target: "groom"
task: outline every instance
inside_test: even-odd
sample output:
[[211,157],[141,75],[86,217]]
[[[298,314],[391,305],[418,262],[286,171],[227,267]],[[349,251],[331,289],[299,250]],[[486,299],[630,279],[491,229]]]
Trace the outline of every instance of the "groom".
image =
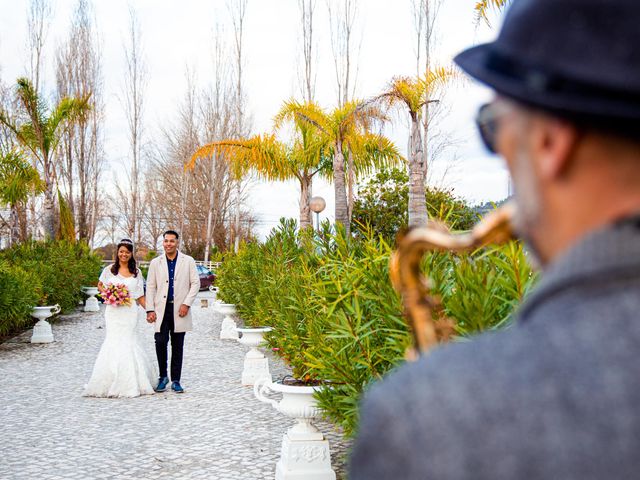
[[178,251],[179,233],[168,229],[163,235],[163,245],[165,254],[157,257],[151,261],[148,271],[146,297],[147,323],[155,323],[155,343],[159,369],[159,379],[155,392],[164,392],[169,382],[167,371],[168,347],[169,337],[171,341],[171,389],[177,393],[185,392],[180,383],[185,332],[192,329],[190,307],[199,291],[200,283],[199,277],[194,259]]

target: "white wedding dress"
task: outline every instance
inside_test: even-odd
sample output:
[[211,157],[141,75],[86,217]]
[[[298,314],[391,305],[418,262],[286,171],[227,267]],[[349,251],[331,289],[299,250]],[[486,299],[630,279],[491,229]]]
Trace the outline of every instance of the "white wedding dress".
[[[153,384],[155,380],[154,371],[144,351],[138,342],[136,333],[139,314],[143,311],[134,300],[131,306],[115,306],[107,305],[105,313],[106,335],[95,363],[91,377],[83,392],[83,396],[98,397],[135,397],[142,395],[154,393]],[[132,298],[137,299],[144,294],[142,273],[138,273],[137,277],[124,277],[120,275],[113,275],[109,266],[103,270],[99,280],[104,284],[125,284],[131,293]]]

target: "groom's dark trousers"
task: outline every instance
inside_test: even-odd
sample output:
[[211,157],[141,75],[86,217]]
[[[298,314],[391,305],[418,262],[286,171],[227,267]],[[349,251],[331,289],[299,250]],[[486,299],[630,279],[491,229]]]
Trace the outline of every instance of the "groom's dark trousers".
[[168,346],[169,338],[171,339],[171,381],[180,381],[182,365],[185,332],[178,333],[174,332],[174,306],[172,302],[166,304],[164,315],[161,326],[160,332],[155,333],[155,345],[159,368],[160,377],[167,377]]

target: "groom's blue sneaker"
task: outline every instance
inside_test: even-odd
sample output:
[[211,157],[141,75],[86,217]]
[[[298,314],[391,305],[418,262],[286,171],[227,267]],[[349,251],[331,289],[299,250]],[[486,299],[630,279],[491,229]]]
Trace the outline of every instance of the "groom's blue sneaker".
[[184,391],[183,387],[181,387],[180,383],[176,381],[175,381],[173,382],[172,383],[171,388],[174,392],[179,393],[184,393]]
[[169,378],[167,377],[160,377],[158,381],[158,385],[154,388],[155,392],[164,392],[169,382]]

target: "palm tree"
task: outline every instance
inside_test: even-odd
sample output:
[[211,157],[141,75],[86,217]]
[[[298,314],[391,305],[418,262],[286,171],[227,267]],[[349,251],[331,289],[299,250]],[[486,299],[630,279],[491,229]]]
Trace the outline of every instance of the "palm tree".
[[260,178],[271,181],[285,181],[293,179],[297,179],[300,185],[300,227],[305,228],[311,226],[311,215],[309,206],[310,194],[313,176],[321,170],[322,146],[317,140],[309,137],[294,139],[293,143],[288,145],[278,140],[274,134],[264,135],[258,135],[245,139],[227,139],[210,143],[199,148],[192,156],[188,167],[193,168],[197,160],[201,158],[208,158],[215,154],[229,161],[232,174],[236,179],[240,179],[250,170],[255,171]]
[[497,9],[501,9],[505,7],[511,0],[478,0],[475,5],[475,9],[478,20],[483,20],[489,24],[488,13],[491,8]]
[[63,98],[49,111],[45,102],[38,94],[28,78],[18,78],[17,83],[17,100],[21,110],[18,123],[11,117],[7,111],[0,109],[0,122],[10,129],[20,144],[33,155],[42,170],[44,185],[44,224],[45,234],[50,238],[55,238],[55,224],[56,181],[54,155],[62,135],[65,124],[72,122],[90,110],[89,100],[90,94],[80,98]]
[[12,244],[16,242],[20,239],[26,239],[26,218],[20,219],[20,211],[24,211],[24,205],[29,196],[42,193],[44,189],[44,185],[37,170],[26,161],[22,152],[16,150],[12,150],[8,152],[0,155],[0,202],[10,205],[11,215],[11,228],[10,241]]
[[411,123],[409,160],[408,164],[409,170],[409,226],[422,226],[426,224],[428,217],[425,193],[426,175],[427,170],[423,153],[423,138],[420,126],[425,104],[439,101],[432,98],[450,79],[457,75],[453,69],[437,68],[418,78],[402,77],[394,78],[389,85],[387,90],[373,99],[372,102],[389,107],[403,106],[408,111]]
[[302,120],[316,128],[332,155],[332,168],[331,173],[334,182],[335,202],[335,222],[343,225],[347,234],[350,235],[350,211],[346,188],[345,165],[345,155],[352,155],[356,175],[368,174],[376,167],[395,164],[403,159],[394,144],[382,135],[370,132],[374,121],[386,121],[385,115],[374,105],[357,101],[350,101],[328,113],[318,108],[311,109],[304,105],[291,102],[290,107],[283,117]]

